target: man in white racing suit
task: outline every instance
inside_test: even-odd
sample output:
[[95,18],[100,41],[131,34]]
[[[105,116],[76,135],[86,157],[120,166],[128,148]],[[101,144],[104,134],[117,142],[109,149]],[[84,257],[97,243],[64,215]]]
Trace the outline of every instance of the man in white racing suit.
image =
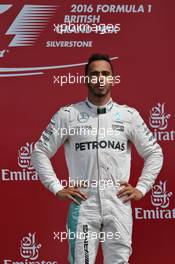
[[[88,97],[85,101],[62,108],[53,116],[50,123],[35,146],[32,156],[32,162],[43,184],[60,199],[69,199],[73,202],[70,205],[68,217],[68,232],[75,235],[69,241],[69,263],[74,264],[94,264],[97,252],[99,241],[102,241],[102,245],[104,260],[104,264],[127,264],[131,254],[132,218],[131,200],[139,200],[151,189],[162,166],[163,157],[161,149],[139,114],[136,110],[125,105],[120,105],[114,102],[111,98],[111,90],[114,83],[108,77],[113,75],[113,70],[111,62],[108,56],[100,54],[94,54],[90,58],[85,70],[85,76],[87,76]],[[54,171],[50,159],[62,144],[64,144],[66,160],[70,179],[73,184],[65,188],[61,184]],[[136,187],[129,185],[131,154],[131,143],[133,143],[141,157],[144,159],[144,166],[141,175],[138,179]]]

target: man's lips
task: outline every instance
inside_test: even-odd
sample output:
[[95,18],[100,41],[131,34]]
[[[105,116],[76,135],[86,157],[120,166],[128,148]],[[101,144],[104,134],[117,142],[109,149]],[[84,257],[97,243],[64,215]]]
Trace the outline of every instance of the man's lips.
[[100,89],[104,89],[105,87],[106,86],[101,86],[99,85],[94,88]]

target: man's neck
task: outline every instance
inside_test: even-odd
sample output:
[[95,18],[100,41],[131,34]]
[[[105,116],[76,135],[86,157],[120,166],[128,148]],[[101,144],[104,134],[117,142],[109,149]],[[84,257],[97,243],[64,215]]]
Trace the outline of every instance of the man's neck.
[[102,97],[92,96],[88,95],[88,98],[89,102],[90,102],[95,105],[98,106],[102,106],[108,103],[111,97],[110,95]]

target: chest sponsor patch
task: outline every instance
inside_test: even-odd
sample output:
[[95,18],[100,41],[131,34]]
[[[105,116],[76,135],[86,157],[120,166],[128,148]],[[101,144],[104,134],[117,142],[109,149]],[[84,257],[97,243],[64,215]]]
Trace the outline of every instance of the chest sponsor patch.
[[118,125],[112,124],[112,129],[115,131],[119,131],[124,132],[124,126],[122,125]]
[[82,112],[78,114],[77,119],[80,123],[84,123],[88,121],[89,117],[89,114],[85,112]]
[[99,141],[91,141],[85,142],[75,143],[75,150],[78,151],[82,151],[98,149],[114,149],[118,151],[122,151],[123,152],[126,148],[126,142],[115,141],[107,140],[103,140]]

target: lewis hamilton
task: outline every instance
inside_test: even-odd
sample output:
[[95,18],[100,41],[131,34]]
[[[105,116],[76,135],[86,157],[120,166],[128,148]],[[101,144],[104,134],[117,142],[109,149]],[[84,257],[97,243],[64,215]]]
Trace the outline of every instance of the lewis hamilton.
[[[108,56],[101,54],[93,54],[89,59],[88,63],[85,68],[85,76],[88,77],[86,81],[88,92],[87,100],[61,108],[53,117],[50,123],[36,144],[32,156],[32,162],[44,186],[59,198],[63,200],[68,199],[71,201],[68,214],[67,228],[69,233],[75,233],[74,237],[69,239],[69,264],[94,264],[98,248],[99,242],[102,242],[103,255],[105,264],[127,264],[132,251],[131,245],[132,241],[132,217],[131,200],[140,200],[151,189],[162,166],[163,161],[163,157],[161,148],[147,127],[137,110],[125,105],[120,105],[113,101],[111,97],[111,91],[114,84],[113,79],[108,77],[113,77],[113,66]],[[77,183],[64,188],[55,173],[50,160],[62,144],[64,144],[66,160],[68,168],[70,181]],[[134,144],[139,154],[144,160],[144,166],[135,188],[129,182],[130,174],[131,152],[131,143]]]

